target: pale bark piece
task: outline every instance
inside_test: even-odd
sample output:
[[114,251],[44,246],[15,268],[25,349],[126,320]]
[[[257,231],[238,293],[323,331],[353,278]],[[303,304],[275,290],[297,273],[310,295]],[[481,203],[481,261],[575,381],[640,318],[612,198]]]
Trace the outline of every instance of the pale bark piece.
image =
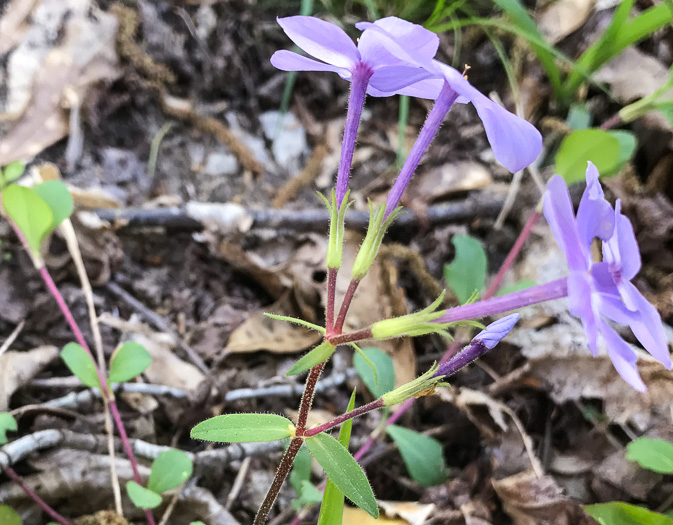
[[57,357],[59,352],[56,346],[46,345],[25,352],[9,351],[0,356],[0,412],[4,412],[8,410],[10,397],[16,390],[22,386],[39,373]]

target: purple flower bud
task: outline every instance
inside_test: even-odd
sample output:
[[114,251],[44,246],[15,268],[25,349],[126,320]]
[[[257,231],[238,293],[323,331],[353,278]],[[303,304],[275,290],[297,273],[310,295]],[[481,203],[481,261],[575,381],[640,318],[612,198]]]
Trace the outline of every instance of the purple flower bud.
[[496,346],[511,330],[519,318],[519,314],[515,313],[504,317],[490,324],[481,332],[459,353],[447,362],[440,366],[435,375],[451,376],[461,369],[477,359]]

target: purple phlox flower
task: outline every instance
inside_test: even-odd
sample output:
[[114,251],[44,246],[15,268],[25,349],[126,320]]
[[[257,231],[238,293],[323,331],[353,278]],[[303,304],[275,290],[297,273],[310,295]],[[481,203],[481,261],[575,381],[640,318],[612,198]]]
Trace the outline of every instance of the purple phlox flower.
[[[369,78],[368,92],[379,95],[384,92],[394,92],[424,79],[432,78],[432,73],[422,66],[430,64],[439,46],[438,36],[420,26],[394,17],[390,17],[377,21],[378,25],[391,29],[392,33],[376,29],[363,31],[356,46],[348,35],[338,26],[315,17],[294,16],[276,19],[289,38],[314,59],[285,50],[275,52],[270,61],[276,68],[287,71],[331,71],[350,81],[358,75]],[[406,48],[412,49],[414,55],[407,53]],[[426,92],[420,89],[421,96]]]
[[506,316],[490,324],[476,336],[472,340],[463,350],[448,361],[439,367],[435,375],[439,375],[450,376],[480,357],[493,348],[508,334],[519,319],[519,314],[515,313]]
[[[628,218],[621,213],[621,201],[617,201],[615,209],[605,200],[596,167],[590,162],[586,171],[587,186],[575,217],[567,187],[563,179],[557,175],[549,181],[543,204],[544,214],[558,243],[566,256],[570,272],[567,279],[569,311],[581,319],[589,346],[594,356],[598,354],[598,333],[602,335],[610,358],[620,375],[636,390],[645,392],[646,388],[637,370],[637,354],[604,319],[629,326],[638,340],[653,357],[670,369],[671,360],[660,316],[655,307],[648,302],[631,282],[641,268],[640,255],[633,228]],[[595,237],[602,240],[603,262],[593,262],[590,245]]]

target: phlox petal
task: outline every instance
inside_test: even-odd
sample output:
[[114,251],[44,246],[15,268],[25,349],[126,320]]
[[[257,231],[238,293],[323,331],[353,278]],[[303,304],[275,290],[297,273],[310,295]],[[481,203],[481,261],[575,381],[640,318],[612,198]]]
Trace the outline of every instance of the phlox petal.
[[629,219],[621,213],[621,201],[617,200],[615,207],[615,229],[612,237],[604,245],[604,254],[606,262],[611,263],[618,267],[621,274],[621,279],[630,280],[637,275],[640,270],[641,266],[640,252],[632,225]]
[[488,140],[496,158],[504,167],[513,172],[518,171],[529,165],[539,156],[542,146],[542,137],[536,128],[530,123],[508,111],[488,98],[471,85],[463,75],[455,69],[435,61],[449,85],[458,93],[472,102],[484,126]]
[[543,209],[544,215],[552,230],[554,237],[565,254],[570,270],[575,271],[586,272],[589,268],[587,251],[588,247],[582,246],[576,224],[571,201],[565,181],[557,175],[548,182],[546,191],[543,200]]
[[609,356],[615,368],[620,375],[631,387],[640,392],[644,392],[647,390],[645,385],[641,378],[637,368],[637,356],[634,351],[605,321],[599,320],[599,328],[605,340]]
[[285,71],[328,71],[337,73],[345,79],[350,80],[351,74],[348,69],[343,68],[317,61],[290,51],[282,50],[275,52],[271,58],[271,64],[278,69]]
[[386,17],[373,22],[362,22],[355,24],[357,28],[364,31],[367,29],[379,29],[385,31],[394,38],[411,53],[416,53],[421,57],[432,60],[437,52],[439,44],[439,37],[434,33],[421,26],[396,17]]
[[291,16],[293,17],[277,18],[277,21],[291,40],[308,54],[324,62],[341,68],[352,69],[360,60],[360,55],[357,48],[349,36],[340,28],[336,25],[314,17],[304,16]]
[[426,79],[430,76],[426,70],[418,67],[402,66],[393,66],[389,67],[384,67],[376,70],[370,79],[369,85],[380,92],[395,92]]
[[591,285],[588,274],[581,272],[571,272],[567,278],[569,309],[571,314],[581,319],[584,331],[588,341],[589,348],[594,356],[598,355],[597,335],[598,333],[597,322],[598,320],[593,308],[591,292]]
[[367,92],[369,95],[377,97],[387,97],[397,94],[426,99],[435,100],[439,95],[445,82],[443,79],[435,78],[422,80],[411,85],[394,91],[394,92],[377,90],[370,85]]
[[615,221],[615,216],[611,205],[605,200],[604,195],[599,179],[599,174],[594,164],[589,161],[586,173],[586,177],[587,185],[582,197],[577,214],[577,225],[580,237],[586,246],[589,246],[595,237],[605,240],[609,239],[613,233]]

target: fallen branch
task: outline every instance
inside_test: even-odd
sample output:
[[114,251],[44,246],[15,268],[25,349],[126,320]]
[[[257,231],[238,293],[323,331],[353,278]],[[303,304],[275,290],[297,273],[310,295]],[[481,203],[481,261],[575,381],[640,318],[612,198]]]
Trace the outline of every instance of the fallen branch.
[[[250,209],[231,203],[199,203],[191,202],[182,207],[147,209],[131,208],[122,210],[100,209],[93,212],[79,212],[84,224],[96,224],[101,220],[110,223],[114,229],[153,227],[162,227],[170,230],[191,231],[202,231],[206,226],[215,224],[220,233],[240,233],[253,229],[291,230],[299,232],[324,232],[328,228],[329,212],[325,209],[300,210],[302,211],[269,209],[257,210]],[[485,192],[475,192],[462,201],[429,207],[425,216],[421,218],[411,211],[400,217],[393,223],[392,229],[418,225],[421,219],[432,227],[478,217],[496,217],[503,204],[503,199]],[[346,224],[348,228],[365,231],[369,222],[369,212],[361,210],[350,210],[346,216]],[[87,214],[95,213],[96,218],[87,220]]]

